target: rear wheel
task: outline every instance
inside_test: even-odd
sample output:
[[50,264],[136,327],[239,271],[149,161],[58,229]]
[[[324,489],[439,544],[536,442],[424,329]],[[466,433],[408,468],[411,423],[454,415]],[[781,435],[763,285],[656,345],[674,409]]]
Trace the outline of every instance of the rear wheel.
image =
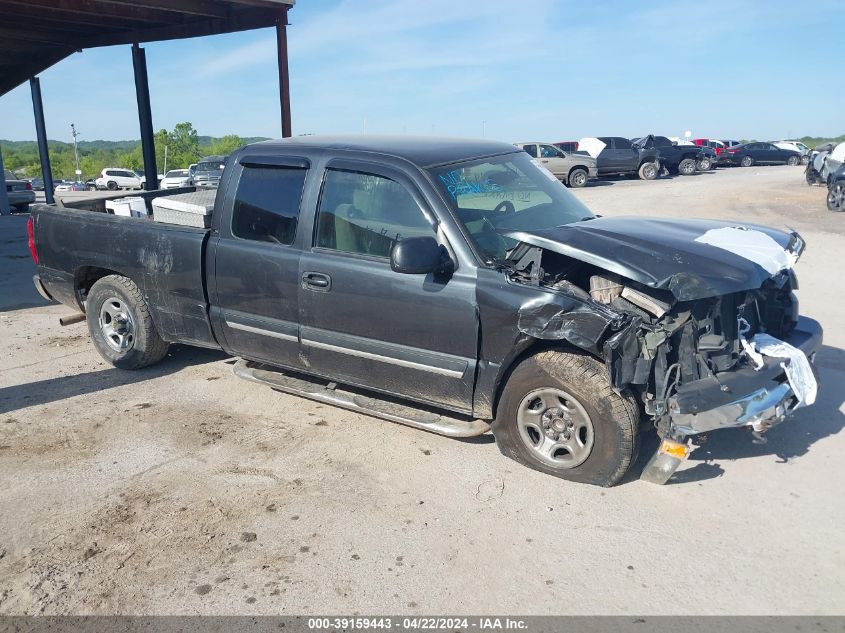
[[681,161],[678,166],[678,170],[681,175],[691,175],[695,173],[696,169],[696,161],[691,158],[686,158]]
[[604,366],[594,358],[579,353],[558,351],[545,351],[525,359],[512,372],[503,391],[492,428],[498,446],[503,454],[533,469],[568,480],[610,487],[619,482],[635,459],[638,443],[637,430],[639,411],[633,399],[615,394],[608,383]]
[[644,180],[653,180],[657,178],[658,174],[658,168],[656,164],[652,162],[647,162],[642,164],[639,168],[638,173],[640,178]]
[[747,155],[742,158],[740,163],[742,167],[751,167],[753,164],[753,160],[751,156]]
[[697,162],[696,167],[699,171],[709,171],[712,167],[712,163],[709,157],[705,157]]
[[152,320],[148,305],[137,285],[128,278],[117,275],[110,275],[98,280],[92,287],[86,300],[86,316],[90,335],[97,350],[104,359],[121,369],[138,369],[158,362],[166,355],[169,345],[161,339]]
[[588,176],[587,172],[583,169],[577,168],[571,171],[568,178],[568,183],[570,187],[577,188],[583,187],[587,184]]
[[845,212],[845,183],[839,182],[831,187],[828,193],[827,200],[827,207],[829,211]]
[[787,160],[787,165],[793,166],[797,166],[801,162],[801,158],[798,156],[792,155],[794,156],[790,156]]

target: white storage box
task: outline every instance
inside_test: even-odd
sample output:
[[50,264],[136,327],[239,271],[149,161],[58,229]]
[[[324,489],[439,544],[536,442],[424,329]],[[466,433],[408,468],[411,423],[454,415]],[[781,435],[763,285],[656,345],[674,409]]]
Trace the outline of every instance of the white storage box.
[[154,221],[203,228],[209,228],[217,190],[211,189],[209,190],[199,190],[194,192],[154,198],[152,202]]
[[149,215],[145,200],[140,197],[127,197],[119,199],[108,200],[104,203],[107,212],[127,217],[142,217],[147,218]]

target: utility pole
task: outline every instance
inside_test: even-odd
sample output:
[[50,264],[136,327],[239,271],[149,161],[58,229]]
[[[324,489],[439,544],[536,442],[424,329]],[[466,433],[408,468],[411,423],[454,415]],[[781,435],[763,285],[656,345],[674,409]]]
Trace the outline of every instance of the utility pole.
[[81,181],[81,173],[80,164],[77,144],[77,140],[78,132],[75,127],[74,123],[71,123],[71,127],[74,145],[74,149],[76,169],[76,180],[77,182]]
[[164,163],[163,172],[166,176],[167,170],[168,147],[167,144],[166,146],[165,144],[164,151]]

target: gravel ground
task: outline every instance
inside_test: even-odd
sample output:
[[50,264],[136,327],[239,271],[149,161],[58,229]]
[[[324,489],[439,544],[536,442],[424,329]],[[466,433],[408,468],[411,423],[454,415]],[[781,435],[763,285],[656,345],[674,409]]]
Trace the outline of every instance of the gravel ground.
[[124,373],[105,364],[89,344],[85,323],[61,328],[56,319],[69,310],[45,303],[32,291],[23,217],[0,217],[0,350],[0,614],[300,614],[304,613],[725,614],[841,614],[845,609],[845,552],[842,545],[842,455],[845,448],[845,329],[840,271],[844,216],[826,212],[823,189],[806,187],[800,167],[732,169],[653,182],[617,180],[575,192],[598,213],[729,218],[798,228],[810,244],[798,268],[802,312],[819,319],[826,328],[826,346],[818,357],[823,387],[817,404],[771,432],[767,445],[754,445],[745,431],[725,431],[711,435],[667,487],[651,486],[636,479],[656,442],[649,437],[628,480],[613,489],[572,484],[528,470],[502,457],[489,436],[472,441],[451,440],[278,393],[235,378],[224,354],[176,346],[164,363],[144,371]]

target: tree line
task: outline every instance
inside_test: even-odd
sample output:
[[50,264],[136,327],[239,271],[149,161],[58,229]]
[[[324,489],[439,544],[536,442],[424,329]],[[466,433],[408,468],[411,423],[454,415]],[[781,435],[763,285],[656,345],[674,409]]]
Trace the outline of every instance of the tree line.
[[[159,172],[163,172],[165,167],[165,147],[167,152],[166,170],[185,168],[205,155],[226,155],[248,143],[255,142],[264,138],[244,138],[233,134],[217,138],[199,135],[190,122],[177,123],[172,130],[161,129],[155,135],[156,162]],[[141,140],[123,141],[78,141],[78,150],[82,180],[97,177],[105,167],[117,167],[143,171]],[[11,170],[18,178],[33,178],[42,176],[37,144],[33,141],[12,141],[0,140],[0,148],[5,168]],[[52,172],[54,179],[76,180],[76,167],[73,143],[50,140],[48,144]]]

